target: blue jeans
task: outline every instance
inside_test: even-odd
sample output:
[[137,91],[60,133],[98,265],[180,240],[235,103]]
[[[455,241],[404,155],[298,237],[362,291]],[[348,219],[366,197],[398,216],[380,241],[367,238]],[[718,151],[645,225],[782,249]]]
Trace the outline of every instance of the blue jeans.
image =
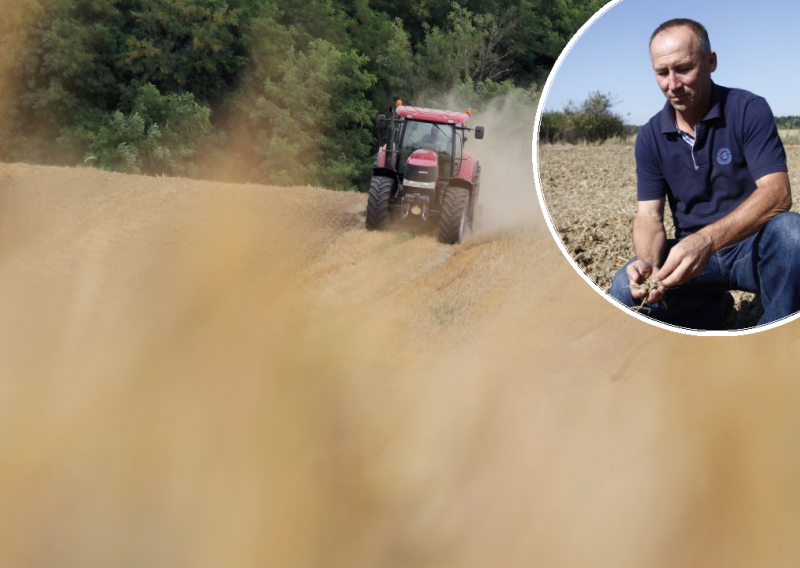
[[[725,291],[738,290],[759,293],[765,311],[757,325],[763,325],[782,319],[800,310],[800,215],[793,212],[783,212],[771,219],[760,231],[749,237],[714,253],[701,274],[678,287],[666,291],[665,302],[648,303],[642,313],[662,322],[682,327],[701,330],[722,330],[725,316]],[[608,293],[619,302],[628,307],[638,306],[642,302],[633,299],[626,270],[633,258],[617,273]],[[668,240],[665,255],[679,240]]]

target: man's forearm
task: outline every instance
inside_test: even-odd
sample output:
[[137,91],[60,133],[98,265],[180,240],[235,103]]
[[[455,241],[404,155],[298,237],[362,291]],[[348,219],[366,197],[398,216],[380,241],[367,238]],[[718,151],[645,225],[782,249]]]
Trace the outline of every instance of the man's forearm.
[[711,255],[722,248],[739,241],[755,233],[776,215],[789,209],[791,205],[791,195],[788,177],[785,171],[765,176],[756,181],[757,189],[735,210],[719,220],[684,238],[670,250],[669,255],[654,277],[666,288],[677,286],[699,275],[706,266]]
[[729,214],[724,217],[700,230],[697,234],[708,239],[714,252],[731,244],[738,242],[760,230],[770,219],[781,212],[788,211],[792,203],[788,177],[785,173],[778,173],[769,175],[759,180],[758,188],[742,204]]
[[634,219],[633,230],[633,238],[635,255],[638,260],[643,260],[658,268],[661,264],[666,244],[666,232],[662,221],[652,216],[644,214],[637,214]]

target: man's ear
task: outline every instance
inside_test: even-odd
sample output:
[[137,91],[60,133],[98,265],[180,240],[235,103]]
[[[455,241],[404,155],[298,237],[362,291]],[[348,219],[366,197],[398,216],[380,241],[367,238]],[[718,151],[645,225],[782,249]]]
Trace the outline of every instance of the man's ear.
[[710,72],[714,72],[716,70],[717,66],[717,56],[716,52],[712,51],[709,55],[708,60],[709,68]]

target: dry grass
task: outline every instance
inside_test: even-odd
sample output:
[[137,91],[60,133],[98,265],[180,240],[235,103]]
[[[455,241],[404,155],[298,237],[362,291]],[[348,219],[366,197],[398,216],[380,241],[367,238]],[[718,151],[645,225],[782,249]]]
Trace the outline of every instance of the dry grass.
[[796,146],[800,145],[800,129],[779,129],[779,135],[782,141],[785,146]]
[[626,136],[614,136],[602,141],[592,141],[582,140],[574,144],[563,142],[559,142],[552,145],[568,147],[570,146],[589,147],[614,146],[635,146],[635,142],[638,134],[633,134]]

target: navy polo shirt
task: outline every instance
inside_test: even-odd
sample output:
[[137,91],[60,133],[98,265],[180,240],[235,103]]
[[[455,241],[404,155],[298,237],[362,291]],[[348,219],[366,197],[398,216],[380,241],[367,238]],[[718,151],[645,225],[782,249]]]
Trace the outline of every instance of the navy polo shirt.
[[788,171],[785,151],[778,134],[773,114],[765,99],[747,91],[713,85],[710,108],[704,119],[695,126],[695,138],[693,148],[683,137],[676,127],[675,111],[669,103],[642,128],[637,137],[635,149],[638,201],[668,198],[678,237],[698,230],[730,213],[751,195],[756,188],[756,180],[771,173]]

